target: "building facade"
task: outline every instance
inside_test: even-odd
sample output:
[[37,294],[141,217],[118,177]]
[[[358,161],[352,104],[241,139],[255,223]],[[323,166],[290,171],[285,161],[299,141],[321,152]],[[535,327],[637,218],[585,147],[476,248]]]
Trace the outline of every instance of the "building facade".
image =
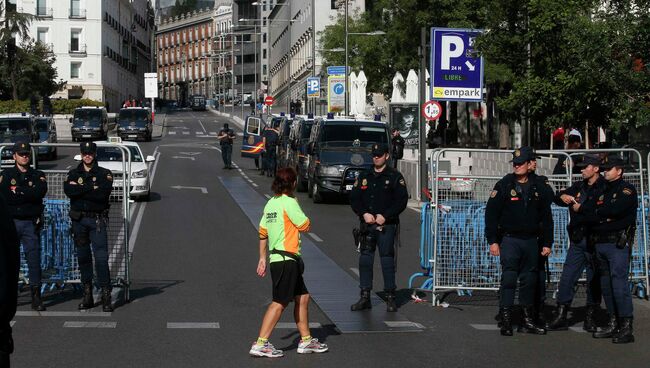
[[30,35],[33,40],[47,44],[56,58],[55,66],[59,77],[67,82],[64,88],[50,97],[70,99],[86,98],[107,103],[109,110],[115,111],[121,106],[121,102],[130,96],[137,98],[144,97],[144,74],[152,69],[151,43],[153,31],[153,9],[150,0],[16,0],[17,11],[35,15],[36,19],[30,24]]
[[233,53],[234,37],[230,34],[232,27],[233,20],[232,11],[232,7],[230,3],[227,4],[217,5],[214,14],[214,26],[212,62],[212,72],[214,97],[223,103],[225,103],[232,100],[234,88],[233,71],[233,67],[235,60],[234,51]]
[[214,28],[214,9],[202,9],[172,18],[156,19],[157,27],[155,37],[157,68],[159,87],[159,98],[175,100],[185,104],[188,100],[189,96],[199,94],[209,97],[213,96],[213,91],[211,78],[212,74],[211,68]]

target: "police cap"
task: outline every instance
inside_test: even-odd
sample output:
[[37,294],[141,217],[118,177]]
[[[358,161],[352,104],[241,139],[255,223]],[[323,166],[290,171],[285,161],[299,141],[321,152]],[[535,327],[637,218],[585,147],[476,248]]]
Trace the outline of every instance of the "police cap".
[[625,166],[625,162],[622,158],[615,154],[613,154],[605,157],[600,165],[601,168],[604,169],[608,170],[614,167],[618,167],[622,168]]
[[95,154],[97,150],[97,145],[93,142],[84,142],[80,144],[80,152],[83,154]]
[[597,166],[601,166],[601,161],[598,155],[590,154],[585,154],[580,161],[576,163],[577,168],[578,167],[585,167],[589,165]]
[[387,145],[383,143],[374,143],[372,147],[372,155],[375,156],[380,156],[384,154],[389,152],[388,145]]
[[522,164],[528,161],[534,160],[535,158],[535,154],[532,148],[533,147],[525,146],[520,148],[513,151],[513,159],[510,161],[514,164]]
[[31,146],[29,143],[25,142],[17,142],[13,145],[12,149],[14,153],[31,153]]

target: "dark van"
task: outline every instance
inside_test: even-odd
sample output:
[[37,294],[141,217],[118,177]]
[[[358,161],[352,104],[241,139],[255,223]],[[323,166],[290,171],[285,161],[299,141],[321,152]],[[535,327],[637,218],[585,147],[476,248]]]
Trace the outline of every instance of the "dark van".
[[148,108],[138,107],[129,107],[120,110],[117,120],[117,135],[123,140],[139,140],[152,141],[153,124],[151,118],[151,114]]
[[[0,114],[0,140],[2,148],[1,159],[1,167],[12,167],[15,163],[13,156],[13,144],[17,142],[23,142],[38,143],[38,136],[34,129],[34,119],[32,115],[24,113],[18,114]],[[32,159],[32,165],[35,167],[37,161]]]
[[298,178],[298,183],[297,187],[298,191],[306,191],[308,184],[308,164],[307,145],[309,141],[311,130],[315,119],[302,116],[297,116],[291,125],[289,137],[289,151],[287,163],[287,167],[292,167],[296,170]]
[[312,127],[308,147],[308,193],[315,203],[321,203],[327,194],[348,194],[351,190],[356,179],[361,171],[372,168],[373,163],[371,153],[372,145],[376,143],[382,143],[390,145],[389,130],[385,123],[378,121],[360,120],[345,118],[316,118]]
[[108,115],[104,107],[91,107],[83,107],[75,109],[73,116],[70,120],[72,124],[71,130],[72,140],[74,141],[89,140],[106,140],[108,135],[109,128],[108,119]]
[[[38,136],[38,143],[57,143],[58,141],[56,126],[52,117],[46,117],[43,116],[34,118],[34,128]],[[39,159],[48,159],[53,160],[57,158],[57,148],[54,146],[38,146],[38,155]]]

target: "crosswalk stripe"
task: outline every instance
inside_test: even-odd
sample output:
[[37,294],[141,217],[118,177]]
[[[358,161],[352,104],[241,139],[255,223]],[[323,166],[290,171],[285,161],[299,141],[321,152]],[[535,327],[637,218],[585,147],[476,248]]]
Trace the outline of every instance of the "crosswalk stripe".
[[182,134],[184,135],[188,135],[191,133],[187,131],[183,131]]
[[219,329],[221,325],[217,322],[167,322],[167,329]]
[[495,324],[471,324],[469,325],[475,329],[479,330],[494,331],[499,330],[499,327]]
[[32,311],[17,311],[15,316],[24,317],[110,317],[112,313],[108,312],[79,311],[46,311],[42,312]]
[[170,135],[174,135],[177,133],[174,131],[169,131],[168,134]]
[[[281,329],[295,329],[296,327],[296,323],[294,322],[279,322],[276,324],[276,328]],[[321,323],[315,322],[310,322],[309,324],[309,328],[320,328],[322,327]]]
[[11,320],[13,321],[10,321],[10,327],[13,327],[15,325],[16,321],[15,320]]
[[63,326],[65,328],[116,328],[117,322],[105,322],[85,321],[66,321]]

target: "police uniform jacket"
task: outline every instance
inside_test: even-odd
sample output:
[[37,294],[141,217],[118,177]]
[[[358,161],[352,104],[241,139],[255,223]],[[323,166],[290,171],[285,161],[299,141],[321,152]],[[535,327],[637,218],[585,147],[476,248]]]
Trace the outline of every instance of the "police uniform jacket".
[[402,159],[404,151],[405,141],[400,135],[391,138],[392,144],[392,151],[393,151],[392,155],[394,159]]
[[[80,163],[77,168],[70,170],[64,185],[64,192],[70,199],[70,203],[71,209],[79,211],[99,213],[109,208],[109,198],[112,191],[113,178],[110,170],[100,167],[95,160],[90,171],[86,172],[83,167],[84,163]],[[69,184],[74,181],[77,185]]]
[[16,219],[28,220],[40,217],[44,208],[43,201],[48,189],[45,174],[28,166],[26,173],[21,172],[16,166],[5,170],[0,173],[0,193],[6,201],[9,209],[10,216]]
[[232,145],[233,143],[233,139],[235,136],[235,132],[234,134],[233,130],[228,128],[229,129],[221,129],[218,134],[219,135],[225,134],[228,136],[225,138],[220,139],[220,145]]
[[530,175],[528,179],[528,189],[526,194],[517,182],[515,174],[507,174],[495,186],[486,205],[485,226],[485,234],[489,244],[500,243],[504,235],[525,239],[539,237],[544,246],[551,247],[553,242],[553,220],[550,206],[551,201],[544,183],[536,176]]
[[17,288],[20,263],[20,244],[17,235],[14,223],[10,215],[8,207],[4,199],[0,196],[0,327],[7,326],[14,316],[16,311],[17,297]]
[[592,230],[593,234],[598,235],[605,235],[625,230],[636,225],[636,221],[638,202],[637,193],[635,187],[631,184],[622,179],[611,182],[606,182],[604,192],[597,198],[595,207],[584,211],[586,219],[593,223]]
[[361,173],[355,182],[352,190],[350,194],[350,200],[353,211],[362,219],[364,213],[369,213],[373,215],[381,214],[386,220],[386,224],[394,224],[399,223],[399,214],[406,208],[408,200],[408,194],[403,176],[400,172],[388,166],[386,166],[382,172],[376,172],[372,168]]
[[570,231],[575,228],[582,227],[589,225],[589,222],[586,215],[595,210],[597,200],[604,192],[606,185],[606,180],[600,175],[594,184],[589,185],[587,179],[573,183],[569,188],[567,188],[559,192],[554,199],[555,204],[562,207],[570,207],[574,204],[565,204],[560,197],[565,194],[575,197],[580,206],[578,213],[572,210],[569,212],[570,216],[570,222],[567,229]]

